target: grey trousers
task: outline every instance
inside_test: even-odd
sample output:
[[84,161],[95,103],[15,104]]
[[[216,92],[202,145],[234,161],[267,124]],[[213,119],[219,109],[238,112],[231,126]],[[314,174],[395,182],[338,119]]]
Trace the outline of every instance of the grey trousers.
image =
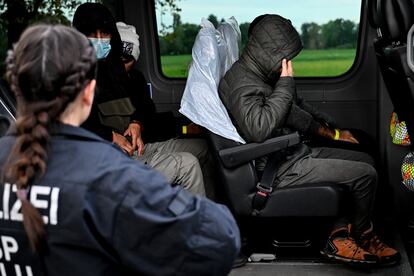
[[[195,194],[206,195],[202,169],[202,167],[206,167],[210,161],[207,146],[204,140],[198,139],[171,139],[166,141],[145,144],[143,155],[139,156],[134,155],[136,159],[141,161],[163,174],[172,185],[179,185]],[[206,178],[210,172],[211,174],[211,169],[209,167],[206,171]]]
[[[345,185],[351,193],[352,197],[352,205],[351,215],[352,231],[355,237],[359,237],[363,232],[371,227],[371,216],[373,208],[377,182],[377,173],[374,167],[374,161],[368,154],[360,152],[334,148],[313,148],[311,153],[307,156],[303,157],[290,167],[287,171],[280,175],[276,175],[275,185],[279,188],[310,183],[331,182],[340,185]],[[345,219],[339,219],[335,226],[337,228],[347,223]]]

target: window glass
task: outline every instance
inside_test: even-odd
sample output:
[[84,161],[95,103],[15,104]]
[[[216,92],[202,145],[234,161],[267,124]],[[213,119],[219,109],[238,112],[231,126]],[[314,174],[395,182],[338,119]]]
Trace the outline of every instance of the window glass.
[[173,78],[187,77],[189,64],[191,60],[191,51],[202,17],[206,18],[216,25],[221,21],[234,16],[239,23],[242,34],[241,50],[245,46],[247,39],[247,31],[250,23],[257,15],[275,13],[291,20],[293,24],[300,34],[304,46],[303,50],[293,61],[295,76],[328,77],[338,76],[348,71],[355,60],[358,35],[361,0],[297,0],[293,1],[271,0],[252,1],[248,0],[175,0],[173,5],[165,4],[172,1],[156,0],[156,12],[162,71],[165,76]]

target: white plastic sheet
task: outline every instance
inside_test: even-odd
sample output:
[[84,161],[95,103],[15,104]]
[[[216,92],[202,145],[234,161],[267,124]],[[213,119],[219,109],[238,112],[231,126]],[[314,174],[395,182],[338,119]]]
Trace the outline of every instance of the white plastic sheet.
[[224,57],[221,55],[221,51],[219,52],[220,56],[221,64],[221,77],[223,77],[226,72],[230,69],[234,62],[238,60],[239,56],[239,48],[241,41],[241,32],[238,23],[232,15],[227,22],[221,22],[217,28],[217,30],[220,34],[217,39],[220,48],[220,40],[224,41],[224,44],[226,49]]
[[201,28],[196,38],[192,51],[192,62],[190,66],[189,73],[181,104],[180,112],[195,123],[206,128],[212,132],[223,137],[242,143],[246,143],[243,139],[237,132],[231,120],[225,107],[221,101],[218,94],[218,87],[220,79],[231,66],[238,58],[238,46],[240,38],[240,31],[237,22],[234,17],[229,19],[229,22],[220,24],[219,30],[216,30],[213,24],[209,21],[203,18],[201,24]]

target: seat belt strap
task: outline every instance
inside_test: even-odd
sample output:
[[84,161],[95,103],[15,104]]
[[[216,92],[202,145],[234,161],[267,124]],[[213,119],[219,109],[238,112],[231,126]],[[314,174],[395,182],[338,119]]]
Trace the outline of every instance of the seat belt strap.
[[265,206],[269,196],[273,190],[273,184],[276,173],[278,169],[282,162],[282,157],[285,156],[284,151],[279,151],[270,155],[266,163],[261,180],[256,186],[257,190],[253,198],[252,205],[253,211],[253,215],[258,215],[259,213]]

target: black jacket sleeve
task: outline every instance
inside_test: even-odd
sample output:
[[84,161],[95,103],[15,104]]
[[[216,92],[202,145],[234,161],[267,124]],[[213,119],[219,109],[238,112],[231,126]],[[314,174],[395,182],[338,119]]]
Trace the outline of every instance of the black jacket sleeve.
[[294,129],[303,133],[315,134],[318,130],[321,125],[327,125],[331,127],[336,127],[337,124],[333,118],[327,114],[319,111],[313,106],[308,103],[301,97],[297,96],[296,102],[291,106],[286,123],[290,128]]
[[329,126],[334,128],[338,126],[334,118],[326,113],[320,111],[316,108],[307,102],[301,97],[298,95],[296,103],[300,108],[311,114],[314,119],[318,122],[322,124],[328,124]]
[[312,115],[303,109],[301,108],[296,104],[292,104],[292,105],[289,112],[287,117],[286,124],[288,127],[300,132],[305,133],[305,132],[314,133],[317,131],[320,125],[317,121],[315,121]]
[[227,88],[225,78],[220,84],[220,88],[225,91],[231,91],[229,95],[222,96],[222,99],[237,125],[237,128],[246,140],[252,142],[261,142],[272,137],[276,130],[284,126],[291,105],[295,96],[295,85],[293,77],[281,77],[273,89],[270,85],[265,85],[262,83],[244,81],[245,85],[233,89]]

